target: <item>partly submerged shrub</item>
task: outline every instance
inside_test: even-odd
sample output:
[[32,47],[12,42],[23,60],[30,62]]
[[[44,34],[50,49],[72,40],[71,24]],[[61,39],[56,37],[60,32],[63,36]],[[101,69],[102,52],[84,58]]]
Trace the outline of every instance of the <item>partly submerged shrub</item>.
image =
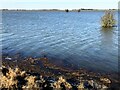
[[109,10],[110,11],[106,11],[105,14],[101,19],[102,28],[103,27],[111,27],[115,26],[116,21],[114,16],[113,12]]

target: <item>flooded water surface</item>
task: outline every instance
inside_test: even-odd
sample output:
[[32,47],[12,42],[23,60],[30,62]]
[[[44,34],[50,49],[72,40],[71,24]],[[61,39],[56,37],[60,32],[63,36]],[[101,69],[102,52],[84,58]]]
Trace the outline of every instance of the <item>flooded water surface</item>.
[[[102,71],[109,72],[117,72],[118,64],[118,31],[117,27],[107,29],[103,28],[101,28],[100,22],[101,16],[103,16],[104,12],[79,12],[81,13],[75,12],[68,12],[70,13],[62,12],[52,12],[22,11],[23,12],[17,11],[4,11],[3,14],[3,20],[2,27],[3,25],[2,33],[2,37],[0,41],[2,41],[2,48],[3,54],[15,55],[15,54],[19,53],[26,57],[28,56],[37,57],[42,57],[44,54],[54,62],[62,65],[71,67],[73,66],[77,68],[86,68],[92,70]],[[117,13],[116,15],[115,13],[116,17],[117,19]]]

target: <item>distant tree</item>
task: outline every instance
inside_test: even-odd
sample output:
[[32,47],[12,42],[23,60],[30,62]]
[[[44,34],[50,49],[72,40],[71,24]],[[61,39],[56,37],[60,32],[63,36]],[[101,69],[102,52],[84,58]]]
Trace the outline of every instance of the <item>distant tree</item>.
[[105,28],[110,27],[114,27],[116,23],[116,22],[113,12],[111,10],[107,10],[109,11],[106,11],[104,15],[101,19],[101,23],[102,27],[107,27]]
[[78,12],[80,12],[80,9],[78,9]]
[[83,8],[81,8],[81,10],[86,10]]
[[2,9],[2,11],[8,11],[8,9]]
[[69,10],[67,9],[64,11],[69,12]]

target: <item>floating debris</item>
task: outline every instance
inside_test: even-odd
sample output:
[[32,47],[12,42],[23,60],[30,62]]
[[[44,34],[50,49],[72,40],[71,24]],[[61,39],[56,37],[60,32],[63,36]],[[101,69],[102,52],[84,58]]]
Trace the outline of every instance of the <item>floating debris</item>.
[[8,57],[4,58],[7,60],[12,60],[12,58]]

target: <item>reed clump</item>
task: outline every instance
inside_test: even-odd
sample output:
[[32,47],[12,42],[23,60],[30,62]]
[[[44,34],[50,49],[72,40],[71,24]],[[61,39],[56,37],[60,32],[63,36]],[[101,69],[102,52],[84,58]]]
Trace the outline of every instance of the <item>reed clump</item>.
[[101,19],[101,23],[102,27],[106,27],[104,28],[110,27],[114,27],[116,23],[115,16],[114,18],[114,13],[112,11],[108,10],[109,11],[106,11],[104,15]]

